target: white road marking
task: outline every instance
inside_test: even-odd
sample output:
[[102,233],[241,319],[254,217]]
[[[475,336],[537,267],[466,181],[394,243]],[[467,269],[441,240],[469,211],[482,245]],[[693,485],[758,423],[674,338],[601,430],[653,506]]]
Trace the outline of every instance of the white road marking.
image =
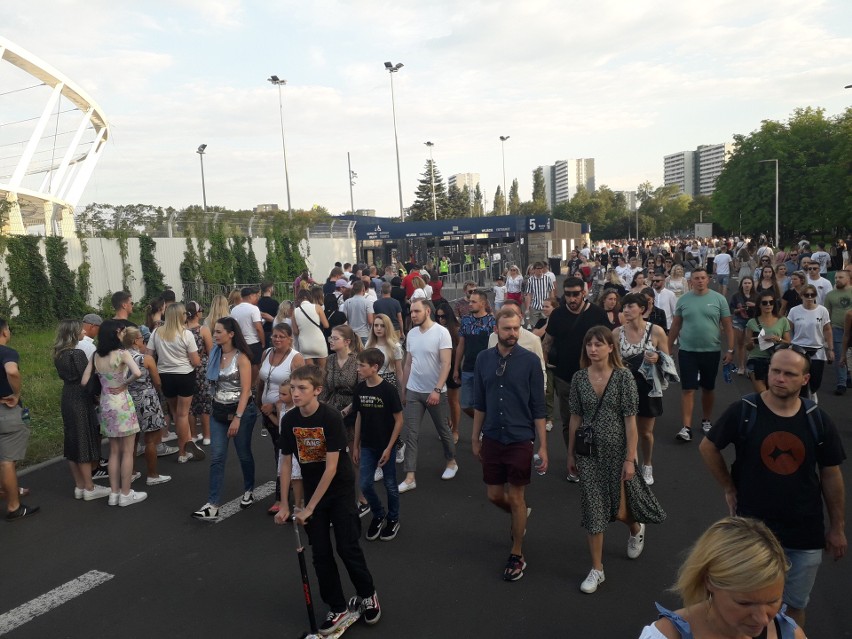
[[[232,500],[219,507],[219,514],[217,519],[212,523],[219,523],[241,511],[240,504],[241,497]],[[254,488],[254,495],[255,505],[259,501],[267,497],[275,492],[276,481],[270,481]]]
[[45,613],[81,595],[113,578],[114,575],[98,571],[92,570],[0,616],[0,635],[7,633]]

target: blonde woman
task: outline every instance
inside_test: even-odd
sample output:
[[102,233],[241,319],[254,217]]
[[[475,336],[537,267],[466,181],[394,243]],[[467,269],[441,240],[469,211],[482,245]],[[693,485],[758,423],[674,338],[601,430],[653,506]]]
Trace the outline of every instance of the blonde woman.
[[365,348],[376,348],[382,351],[385,357],[384,363],[378,373],[382,378],[390,383],[399,391],[402,377],[402,370],[403,350],[397,334],[389,317],[383,314],[375,314],[370,335]]
[[805,635],[795,622],[780,611],[788,564],[783,548],[769,529],[759,520],[741,517],[728,517],[713,524],[695,543],[680,568],[674,590],[681,596],[684,606],[676,611],[668,610],[657,604],[659,619],[643,629],[640,639],[679,639],[683,637],[699,637],[703,639],[727,639],[731,637],[765,637],[769,639],[805,639]]
[[292,327],[293,319],[293,306],[292,302],[288,300],[280,302],[277,313],[274,319],[273,326],[284,323]]
[[412,302],[417,299],[428,299],[426,289],[426,285],[423,279],[418,276],[416,276],[411,280],[413,288],[413,292],[411,296],[409,301]]
[[228,300],[224,295],[215,295],[211,302],[209,310],[206,318],[204,324],[212,335],[212,333],[218,320],[229,315],[230,311]]
[[665,287],[673,292],[678,299],[685,293],[690,290],[689,281],[684,276],[684,268],[680,265],[674,265],[671,270],[671,274],[666,279]]
[[522,303],[522,296],[524,280],[517,265],[511,265],[506,278],[506,299],[513,299],[520,304]]
[[165,324],[153,331],[147,345],[147,353],[157,359],[163,392],[174,420],[178,441],[179,454],[178,462],[199,461],[205,459],[205,453],[191,438],[189,422],[189,412],[196,385],[196,369],[202,364],[195,338],[185,325],[186,309],[182,303],[170,304],[165,313]]
[[242,304],[242,295],[240,289],[236,289],[231,291],[227,298],[229,309],[233,309],[237,305]]

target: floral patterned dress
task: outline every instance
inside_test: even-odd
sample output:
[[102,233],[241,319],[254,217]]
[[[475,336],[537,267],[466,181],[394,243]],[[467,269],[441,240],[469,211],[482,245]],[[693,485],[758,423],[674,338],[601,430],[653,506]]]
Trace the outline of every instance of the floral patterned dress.
[[110,370],[106,371],[96,370],[101,382],[102,390],[100,401],[100,413],[99,418],[102,434],[111,438],[120,438],[136,434],[140,429],[135,407],[133,400],[126,387],[127,367],[121,362],[121,354],[125,351],[115,351],[110,354],[109,364]]
[[212,397],[210,383],[206,376],[207,367],[209,355],[206,353],[200,326],[188,330],[190,330],[195,340],[199,355],[201,358],[201,365],[196,370],[196,385],[190,408],[190,415],[210,414],[212,411]]
[[142,373],[140,377],[127,387],[135,406],[140,427],[143,432],[155,432],[165,426],[165,418],[158,394],[153,385],[149,371],[144,365],[144,355],[136,351],[130,351],[133,358]]

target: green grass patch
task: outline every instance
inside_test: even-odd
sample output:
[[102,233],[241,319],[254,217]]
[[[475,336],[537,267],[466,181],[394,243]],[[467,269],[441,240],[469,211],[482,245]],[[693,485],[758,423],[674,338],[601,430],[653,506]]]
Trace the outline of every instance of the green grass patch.
[[22,462],[22,466],[28,466],[61,455],[63,447],[63,427],[60,409],[61,392],[63,383],[59,378],[53,362],[52,349],[55,337],[55,329],[26,329],[22,328],[15,331],[9,345],[19,352],[20,358],[19,366],[22,377],[22,403],[30,409],[31,417],[31,434],[26,459]]

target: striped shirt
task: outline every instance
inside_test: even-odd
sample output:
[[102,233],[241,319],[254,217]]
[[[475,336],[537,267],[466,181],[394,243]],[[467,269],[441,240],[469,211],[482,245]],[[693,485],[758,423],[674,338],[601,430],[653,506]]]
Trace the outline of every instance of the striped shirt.
[[555,284],[545,275],[539,276],[530,276],[527,280],[525,286],[525,292],[531,296],[530,305],[531,309],[541,310],[544,300],[551,296]]

